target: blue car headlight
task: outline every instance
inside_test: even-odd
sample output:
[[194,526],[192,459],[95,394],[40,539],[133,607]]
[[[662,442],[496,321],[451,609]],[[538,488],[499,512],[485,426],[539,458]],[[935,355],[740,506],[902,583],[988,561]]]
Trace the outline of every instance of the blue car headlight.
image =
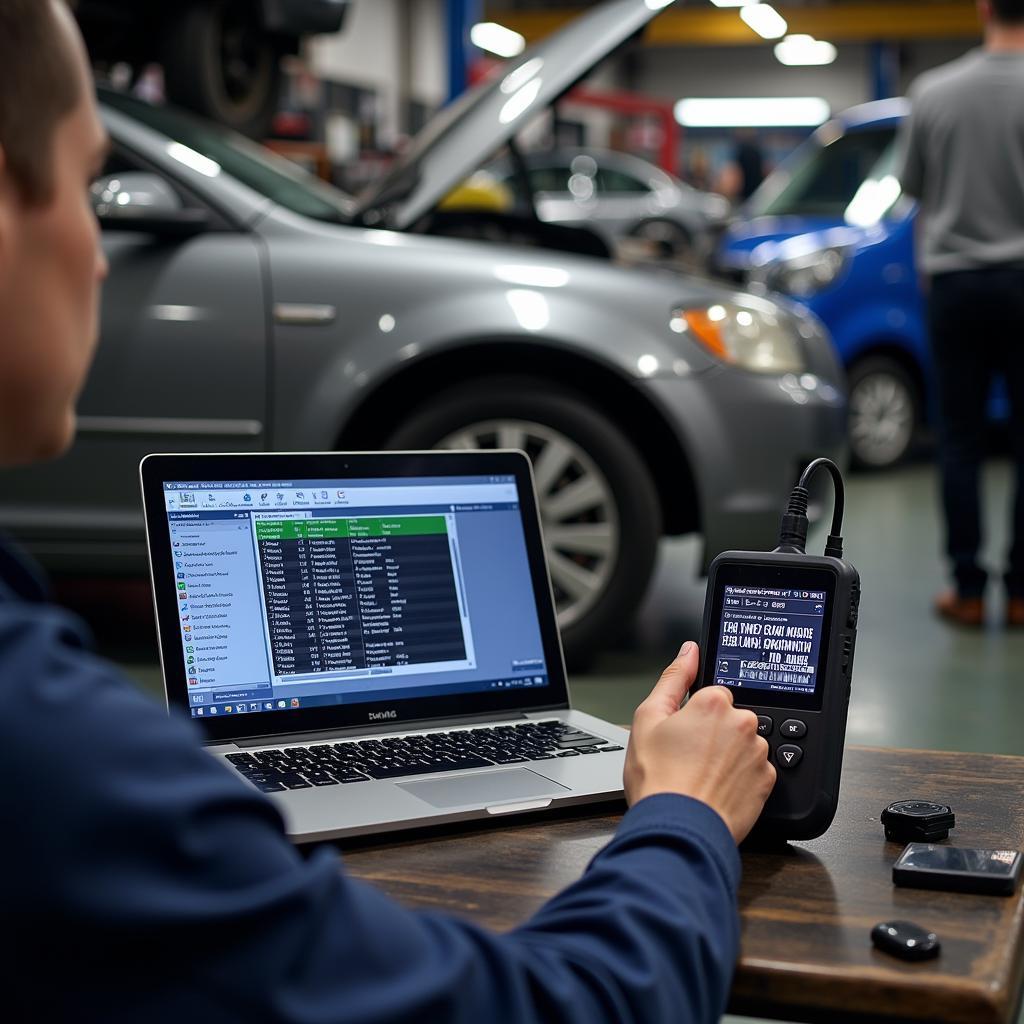
[[759,286],[771,291],[779,291],[794,297],[804,299],[814,296],[836,282],[844,272],[849,261],[848,248],[840,246],[834,246],[819,249],[782,259],[772,260],[751,266],[749,274],[750,284]]

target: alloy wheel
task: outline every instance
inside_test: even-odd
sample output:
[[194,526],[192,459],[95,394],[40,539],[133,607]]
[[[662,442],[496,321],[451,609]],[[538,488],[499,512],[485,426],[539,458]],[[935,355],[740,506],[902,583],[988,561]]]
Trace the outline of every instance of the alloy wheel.
[[853,451],[859,461],[868,466],[882,467],[894,464],[905,454],[913,438],[916,417],[914,399],[903,379],[884,372],[875,372],[862,377],[852,389],[849,400],[850,434]]
[[531,456],[559,624],[563,629],[582,618],[597,602],[608,585],[619,555],[620,529],[615,497],[607,478],[589,454],[568,436],[543,424],[515,419],[497,419],[469,425],[443,438],[435,447],[446,449],[521,449]]

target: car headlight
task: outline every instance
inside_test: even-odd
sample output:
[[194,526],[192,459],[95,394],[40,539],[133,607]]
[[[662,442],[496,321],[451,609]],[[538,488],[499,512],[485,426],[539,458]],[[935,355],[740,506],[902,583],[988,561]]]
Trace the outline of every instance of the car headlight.
[[847,248],[838,246],[820,249],[785,259],[775,260],[751,267],[749,278],[751,284],[760,284],[769,290],[782,292],[797,298],[808,298],[820,292],[835,282],[843,272],[848,262]]
[[669,325],[675,333],[690,337],[722,361],[753,371],[765,373],[802,373],[806,367],[796,322],[788,313],[769,303],[754,305],[735,301],[673,310]]

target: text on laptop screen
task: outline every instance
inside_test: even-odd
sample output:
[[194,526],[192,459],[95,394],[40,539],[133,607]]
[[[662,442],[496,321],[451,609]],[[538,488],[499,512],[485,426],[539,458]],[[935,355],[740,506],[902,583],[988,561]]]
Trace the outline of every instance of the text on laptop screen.
[[515,479],[508,476],[340,480],[164,482],[184,662],[192,717],[547,686],[548,680]]

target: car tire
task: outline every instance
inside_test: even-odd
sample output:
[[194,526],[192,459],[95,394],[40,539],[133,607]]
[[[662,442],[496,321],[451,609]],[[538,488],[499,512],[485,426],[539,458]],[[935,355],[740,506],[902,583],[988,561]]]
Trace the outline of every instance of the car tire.
[[263,25],[256,6],[247,0],[213,0],[209,3],[192,3],[182,12],[168,19],[162,60],[167,94],[169,100],[254,138],[266,138],[276,108],[281,79],[279,42]]
[[916,382],[899,362],[886,356],[869,356],[854,364],[848,372],[849,402],[849,432],[853,466],[863,469],[882,469],[897,465],[904,460],[913,447],[921,422],[921,399]]
[[631,237],[645,239],[656,244],[661,258],[677,262],[693,259],[695,248],[694,239],[686,228],[676,222],[664,219],[642,221],[629,231]]
[[468,381],[431,398],[430,404],[414,411],[387,441],[395,449],[520,447],[533,458],[546,545],[566,659],[574,668],[582,667],[632,619],[650,582],[661,532],[661,511],[655,486],[640,454],[621,430],[580,395],[536,378],[498,377]]

